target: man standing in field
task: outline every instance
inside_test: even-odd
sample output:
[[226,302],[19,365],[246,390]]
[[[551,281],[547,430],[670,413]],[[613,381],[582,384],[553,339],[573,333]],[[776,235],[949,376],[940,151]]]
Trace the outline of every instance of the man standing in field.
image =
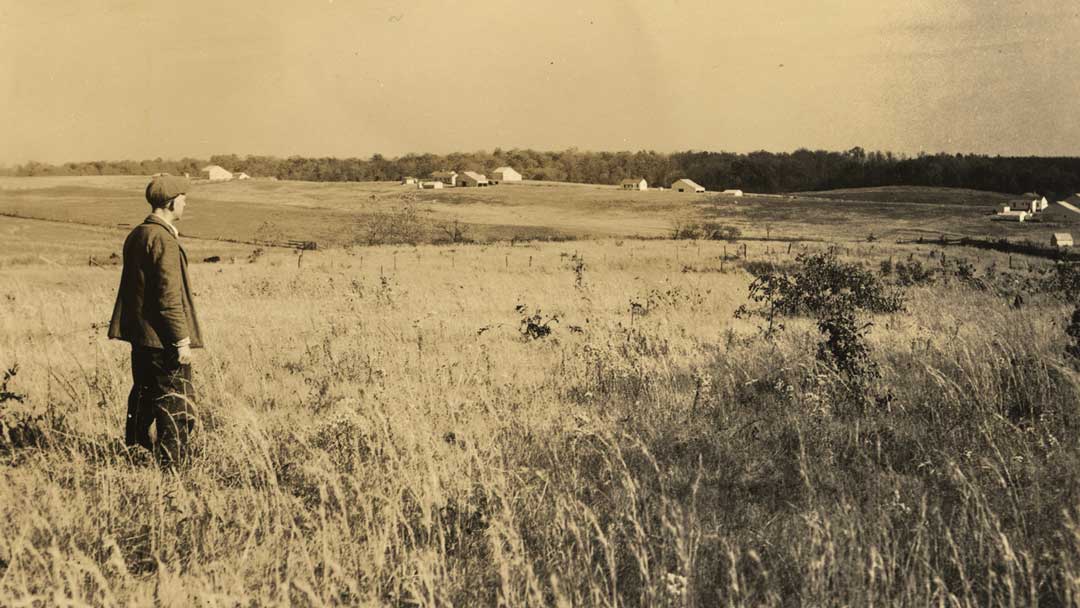
[[108,334],[109,338],[131,342],[133,388],[129,394],[125,436],[127,446],[141,445],[153,451],[155,447],[149,432],[152,424],[156,423],[158,460],[166,467],[186,461],[189,435],[195,423],[191,369],[192,349],[203,347],[189,284],[186,255],[179,242],[175,223],[182,218],[186,204],[186,194],[190,185],[187,179],[168,175],[160,175],[152,178],[146,189],[146,198],[152,209],[151,214],[126,237],[123,250],[123,271]]

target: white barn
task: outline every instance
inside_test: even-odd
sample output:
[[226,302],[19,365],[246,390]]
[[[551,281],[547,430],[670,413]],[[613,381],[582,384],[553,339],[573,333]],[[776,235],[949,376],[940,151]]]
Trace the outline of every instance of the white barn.
[[465,187],[475,187],[488,186],[489,183],[485,175],[470,171],[466,171],[458,175],[458,186]]
[[209,165],[202,168],[201,173],[206,175],[207,179],[210,181],[227,181],[233,179],[233,174],[225,169],[217,165]]
[[688,179],[684,178],[678,180],[671,185],[671,190],[679,192],[688,192],[701,193],[705,192],[705,188]]
[[644,191],[648,189],[647,181],[643,178],[630,178],[624,179],[620,182],[621,188],[627,190],[637,190]]
[[507,166],[496,168],[492,173],[491,183],[497,184],[503,182],[520,182],[522,179],[522,175],[511,167]]

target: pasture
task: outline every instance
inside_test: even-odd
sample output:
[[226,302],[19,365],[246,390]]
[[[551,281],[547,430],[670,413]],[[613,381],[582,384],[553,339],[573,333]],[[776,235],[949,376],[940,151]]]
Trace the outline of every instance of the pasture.
[[[181,228],[187,237],[253,242],[266,239],[266,232],[282,239],[314,240],[325,246],[372,244],[370,226],[387,219],[415,227],[410,240],[433,243],[446,238],[447,229],[456,222],[468,240],[478,241],[610,238],[663,238],[679,223],[709,221],[737,227],[745,236],[846,241],[864,241],[869,235],[890,240],[942,235],[1026,239],[1047,243],[1054,227],[988,221],[993,202],[1007,195],[945,189],[889,189],[733,197],[716,194],[695,195],[666,191],[627,192],[613,186],[528,182],[484,188],[423,190],[388,182],[330,183],[249,180],[218,183],[196,181],[190,196],[191,206]],[[146,212],[143,177],[105,176],[97,177],[0,178],[0,214],[116,228],[139,222]]]
[[[978,213],[961,205],[929,205],[935,217],[878,212],[885,203],[846,204],[847,228],[789,211],[799,202],[767,198],[732,201],[659,192],[635,194],[597,187],[528,185],[409,194],[394,185],[261,182],[199,185],[183,234],[249,240],[266,217],[290,237],[355,243],[360,219],[410,204],[431,227],[457,219],[491,242],[340,247],[304,253],[184,237],[187,249],[222,256],[223,263],[192,263],[192,283],[207,342],[194,361],[201,419],[194,464],[175,476],[158,471],[143,452],[125,450],[120,437],[130,379],[128,349],[104,338],[120,268],[85,262],[124,238],[116,224],[139,222],[142,179],[97,178],[84,183],[2,183],[0,211],[94,226],[0,217],[0,232],[24,238],[0,252],[0,367],[10,370],[0,390],[0,605],[651,605],[1073,605],[1080,599],[1080,378],[1065,353],[1070,305],[1049,281],[1057,270],[1048,261],[984,252],[865,242],[864,230],[900,235],[948,220],[963,228]],[[864,315],[868,353],[879,373],[858,382],[821,362],[819,328],[809,315],[791,315],[777,335],[764,336],[759,319],[735,317],[757,272],[797,265],[796,255],[822,253],[835,244],[842,262],[859,264],[905,295],[902,312]],[[674,221],[714,219],[764,237],[763,209],[776,204],[769,233],[824,239],[803,243],[664,240]],[[902,282],[893,264],[917,262],[926,273]],[[594,238],[549,242],[509,240],[531,234]]]

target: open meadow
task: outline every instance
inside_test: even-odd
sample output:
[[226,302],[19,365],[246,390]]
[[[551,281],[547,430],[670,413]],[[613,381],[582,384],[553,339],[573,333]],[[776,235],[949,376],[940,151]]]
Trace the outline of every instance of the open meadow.
[[[795,217],[796,201],[762,198],[737,201],[660,192],[630,193],[596,187],[527,185],[430,193],[383,185],[257,182],[199,186],[182,227],[207,348],[195,353],[200,419],[193,465],[175,475],[161,472],[142,449],[127,451],[121,438],[130,381],[129,350],[104,336],[119,280],[119,266],[87,263],[119,250],[126,224],[142,220],[142,177],[54,183],[0,180],[0,212],[65,222],[0,218],[0,365],[5,370],[0,396],[0,605],[408,605],[713,606],[1076,605],[1080,598],[1080,378],[1070,355],[1071,272],[1046,260],[966,249],[865,242],[863,230],[898,236],[944,218],[964,227],[982,212],[961,206],[919,204],[937,214],[908,220],[873,203],[850,211],[848,228]],[[823,288],[860,274],[897,299],[864,307],[861,285],[815,294],[847,307],[822,316],[810,306],[775,315],[740,313],[757,278],[821,269]],[[371,229],[357,219],[397,213],[409,204],[436,235],[445,222],[462,221],[482,243],[364,245]],[[711,218],[762,238],[767,204],[784,211],[767,219],[771,236],[816,236],[821,242],[666,240],[673,223]],[[253,239],[266,218],[286,237],[353,245],[303,252],[186,237]]]
[[[1003,194],[941,188],[862,189],[786,195],[751,195],[735,197],[713,193],[690,194],[667,191],[625,191],[614,186],[534,182],[489,187],[424,190],[389,182],[304,182],[265,180],[223,182],[196,181],[189,198],[191,205],[183,227],[186,237],[252,242],[292,239],[314,241],[323,247],[391,242],[547,240],[619,237],[661,238],[670,236],[675,225],[698,222],[712,222],[736,228],[746,237],[777,237],[808,240],[861,241],[871,236],[887,240],[965,236],[1022,239],[1048,244],[1054,226],[989,221],[995,204],[1009,197]],[[0,215],[54,220],[118,229],[140,221],[147,210],[143,195],[146,178],[137,176],[33,177],[0,177]]]

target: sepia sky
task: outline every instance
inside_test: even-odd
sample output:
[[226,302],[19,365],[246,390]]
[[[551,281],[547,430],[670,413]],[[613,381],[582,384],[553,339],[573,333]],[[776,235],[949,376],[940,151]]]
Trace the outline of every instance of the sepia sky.
[[789,151],[800,147],[842,150],[856,146],[910,153],[943,151],[1025,155],[1080,155],[1080,3],[1069,1],[928,0],[851,2],[847,0],[722,0],[474,1],[278,0],[152,3],[133,0],[0,0],[0,164],[194,156],[220,153],[358,157],[519,147],[536,149]]

